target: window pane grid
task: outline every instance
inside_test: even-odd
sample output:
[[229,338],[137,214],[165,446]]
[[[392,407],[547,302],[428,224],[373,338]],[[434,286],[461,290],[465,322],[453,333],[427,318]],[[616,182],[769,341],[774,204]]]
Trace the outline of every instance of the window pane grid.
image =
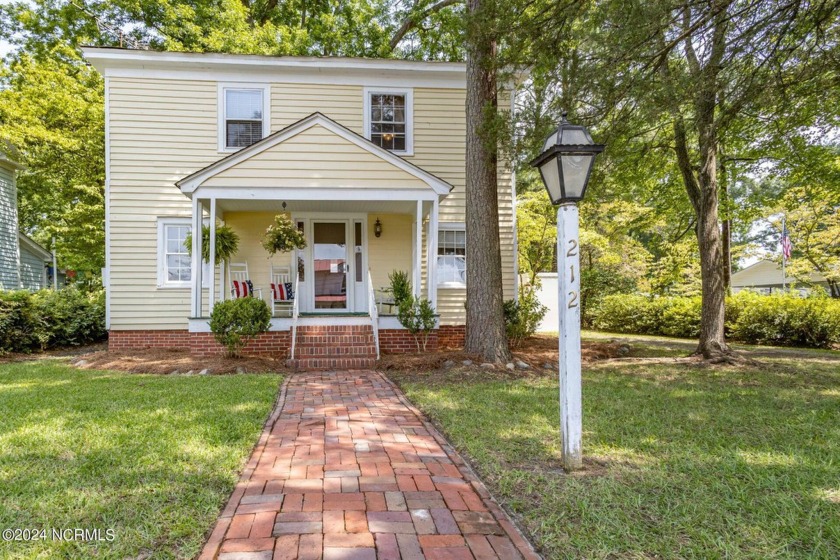
[[438,233],[438,283],[456,283],[461,284],[466,282],[466,258],[465,256],[466,242],[465,230],[442,229]]
[[388,150],[401,151],[406,151],[406,95],[382,94],[372,94],[370,98],[370,127],[371,141],[375,144]]
[[165,277],[167,282],[189,282],[191,279],[191,259],[185,243],[186,238],[190,231],[190,226],[176,225],[166,225],[164,229],[165,241],[164,245],[165,249],[164,261],[165,271]]

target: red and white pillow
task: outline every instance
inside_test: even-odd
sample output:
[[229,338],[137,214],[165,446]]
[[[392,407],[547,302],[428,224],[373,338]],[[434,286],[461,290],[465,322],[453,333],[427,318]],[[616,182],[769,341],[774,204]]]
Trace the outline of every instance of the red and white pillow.
[[252,284],[250,280],[241,281],[233,280],[233,294],[235,298],[247,297],[253,295],[253,288]]
[[274,301],[291,301],[294,299],[294,295],[293,288],[291,283],[272,283],[271,288]]

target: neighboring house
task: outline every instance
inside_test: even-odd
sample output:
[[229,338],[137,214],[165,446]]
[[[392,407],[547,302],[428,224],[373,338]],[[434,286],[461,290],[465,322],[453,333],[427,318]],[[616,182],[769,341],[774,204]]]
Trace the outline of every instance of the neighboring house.
[[0,289],[22,289],[37,290],[47,286],[46,266],[51,260],[51,253],[19,231],[17,206],[16,171],[22,167],[0,151]]
[[[106,78],[106,282],[110,345],[115,348],[138,346],[189,346],[196,352],[214,352],[207,320],[216,301],[231,297],[230,278],[222,263],[200,266],[182,242],[189,231],[217,220],[233,228],[240,237],[239,253],[229,262],[248,265],[250,279],[262,298],[270,298],[270,267],[285,266],[297,271],[299,318],[276,317],[258,345],[265,351],[287,351],[292,344],[292,325],[310,332],[370,333],[385,351],[409,350],[414,344],[394,316],[377,317],[372,295],[389,285],[388,274],[395,270],[409,271],[416,295],[430,298],[440,316],[433,344],[463,341],[466,262],[465,205],[465,68],[464,64],[344,58],[275,57],[84,48],[85,56]],[[515,297],[515,239],[512,173],[500,164],[498,190],[505,299]],[[307,249],[272,257],[260,245],[261,236],[277,214],[287,213],[306,235]]]
[[[801,293],[806,294],[811,290],[796,278],[783,275],[781,265],[775,262],[767,260],[762,260],[732,274],[731,281],[732,292],[736,293],[746,288],[764,294],[768,294],[782,291],[786,286],[789,290],[794,286]],[[808,279],[811,284],[821,286],[827,289],[828,285],[824,277],[817,272],[812,272]]]

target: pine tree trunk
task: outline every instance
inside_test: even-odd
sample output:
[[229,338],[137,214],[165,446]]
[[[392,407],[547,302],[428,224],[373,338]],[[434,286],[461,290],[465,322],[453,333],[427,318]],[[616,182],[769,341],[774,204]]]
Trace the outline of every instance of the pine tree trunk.
[[479,355],[488,362],[505,362],[511,359],[504,326],[502,270],[499,233],[497,178],[497,158],[498,150],[494,141],[488,141],[487,118],[496,107],[496,75],[493,63],[496,42],[483,31],[488,28],[481,23],[482,0],[468,0],[468,11],[473,24],[467,35],[466,136],[466,234],[467,286],[465,351]]
[[697,105],[700,154],[701,161],[698,176],[699,197],[695,206],[698,216],[697,236],[700,254],[702,291],[701,324],[697,353],[707,359],[714,358],[729,352],[724,335],[726,288],[724,274],[723,248],[719,223],[718,184],[717,169],[718,139],[715,119],[716,91],[711,77],[706,90],[699,94]]

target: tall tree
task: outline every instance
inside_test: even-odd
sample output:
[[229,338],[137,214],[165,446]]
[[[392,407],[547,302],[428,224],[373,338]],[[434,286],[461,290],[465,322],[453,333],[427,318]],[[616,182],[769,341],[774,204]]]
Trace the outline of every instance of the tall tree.
[[468,266],[466,311],[467,321],[465,351],[477,354],[491,362],[509,361],[511,357],[504,325],[501,252],[499,232],[498,185],[497,177],[498,155],[498,141],[495,129],[497,110],[497,49],[495,0],[468,0],[466,44],[467,57],[466,86],[466,222],[467,245],[466,252]]
[[[578,81],[565,95],[582,108],[586,118],[604,123],[612,151],[622,149],[618,144],[641,144],[647,152],[668,152],[667,164],[676,171],[690,205],[700,258],[703,302],[701,331],[697,352],[706,358],[724,358],[730,353],[724,337],[724,253],[720,224],[720,174],[724,156],[740,160],[746,153],[773,143],[782,144],[809,127],[826,125],[833,118],[818,101],[825,91],[837,91],[836,73],[840,4],[834,1],[782,0],[605,0],[589,5],[575,26],[579,52],[574,56],[587,62],[578,66]],[[543,43],[535,42],[539,60],[557,58],[556,49],[542,49]],[[571,54],[556,65],[557,73],[570,67]]]

